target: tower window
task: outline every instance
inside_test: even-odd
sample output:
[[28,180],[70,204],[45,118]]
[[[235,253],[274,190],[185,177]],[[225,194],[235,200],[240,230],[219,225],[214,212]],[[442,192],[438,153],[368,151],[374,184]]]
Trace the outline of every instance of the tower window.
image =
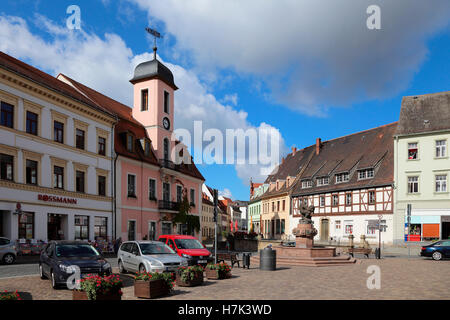
[[166,137],[166,139],[164,139],[164,160],[169,160],[169,141]]
[[147,111],[148,109],[148,89],[146,89],[141,91],[141,111]]
[[164,111],[165,113],[169,113],[170,100],[170,96],[168,92],[166,91],[164,91]]

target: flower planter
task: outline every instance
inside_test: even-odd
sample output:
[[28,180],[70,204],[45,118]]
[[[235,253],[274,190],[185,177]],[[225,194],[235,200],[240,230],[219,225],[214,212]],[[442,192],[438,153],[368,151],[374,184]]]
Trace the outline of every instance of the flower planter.
[[165,280],[161,279],[156,280],[152,280],[148,281],[140,280],[135,280],[134,287],[134,294],[136,297],[143,298],[151,299],[166,295],[169,293],[170,289]]
[[202,284],[204,279],[203,276],[203,272],[199,272],[195,275],[194,279],[188,279],[185,281],[182,280],[181,275],[179,272],[177,272],[176,277],[176,282],[177,286],[184,287],[190,287],[200,285]]
[[209,279],[218,280],[231,278],[231,273],[228,273],[220,271],[213,269],[207,269],[209,268],[205,269],[205,273],[208,280]]
[[[114,301],[121,300],[121,296],[122,295],[117,292],[115,293],[101,294],[97,294],[96,300],[101,301]],[[89,300],[87,295],[86,292],[77,290],[73,290],[72,293],[72,300]]]

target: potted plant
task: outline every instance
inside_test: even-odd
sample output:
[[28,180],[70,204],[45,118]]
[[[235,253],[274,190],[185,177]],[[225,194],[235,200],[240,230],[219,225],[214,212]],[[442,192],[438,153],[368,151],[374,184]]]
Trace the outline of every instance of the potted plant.
[[176,273],[176,284],[179,286],[186,287],[195,286],[199,285],[203,283],[203,276],[204,268],[199,265],[194,265],[196,266],[182,267],[178,268],[177,272]]
[[136,297],[149,299],[154,298],[168,294],[173,288],[173,283],[172,274],[168,273],[160,273],[155,272],[151,273],[136,273],[135,277],[134,288],[134,293]]
[[0,301],[11,300],[22,300],[20,296],[17,291],[13,292],[8,292],[6,289],[4,292],[0,292]]
[[120,280],[118,275],[112,275],[103,277],[96,275],[88,275],[88,277],[81,279],[79,283],[80,289],[73,290],[73,300],[121,300],[122,293],[121,289],[123,286],[122,281]]
[[212,264],[212,263],[207,265],[205,269],[206,277],[209,279],[226,279],[231,278],[231,269],[229,265],[225,263]]

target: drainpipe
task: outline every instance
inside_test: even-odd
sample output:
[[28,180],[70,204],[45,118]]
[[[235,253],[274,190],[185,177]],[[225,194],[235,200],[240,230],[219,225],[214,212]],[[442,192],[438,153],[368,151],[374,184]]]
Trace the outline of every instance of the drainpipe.
[[113,181],[112,186],[112,196],[113,218],[113,232],[114,240],[118,239],[117,238],[117,232],[116,227],[117,229],[116,216],[117,207],[116,200],[116,163],[118,158],[118,154],[115,153],[114,146],[114,141],[115,135],[114,128],[115,124],[113,124],[111,128],[111,155],[113,155],[112,159],[111,160],[112,171],[111,171],[113,176],[112,181]]

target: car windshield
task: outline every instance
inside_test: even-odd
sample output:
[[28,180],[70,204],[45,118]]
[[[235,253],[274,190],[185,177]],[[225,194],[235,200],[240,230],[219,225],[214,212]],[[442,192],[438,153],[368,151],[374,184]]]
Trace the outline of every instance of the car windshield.
[[98,251],[93,247],[91,245],[85,244],[65,244],[63,245],[56,245],[56,256],[59,257],[93,257],[98,256],[100,255]]
[[174,254],[175,252],[169,247],[163,243],[159,242],[154,242],[156,243],[140,243],[140,248],[143,255],[162,254]]
[[205,248],[203,246],[198,240],[194,239],[175,239],[176,247],[177,245],[178,249],[201,249]]

